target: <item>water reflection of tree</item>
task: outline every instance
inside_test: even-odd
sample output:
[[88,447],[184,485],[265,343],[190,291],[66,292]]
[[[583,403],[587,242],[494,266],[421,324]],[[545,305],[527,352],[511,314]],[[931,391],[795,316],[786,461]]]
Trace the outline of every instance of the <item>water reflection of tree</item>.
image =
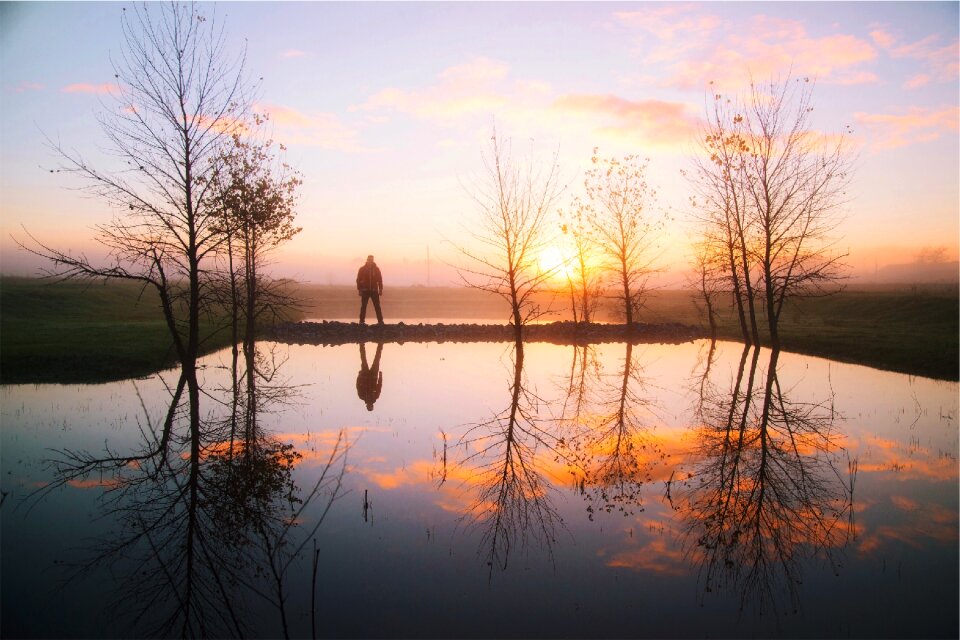
[[257,416],[280,409],[291,399],[291,388],[279,381],[277,360],[261,349],[249,349],[240,368],[233,358],[230,386],[223,395],[215,387],[206,391],[226,410],[194,424],[183,397],[184,377],[170,391],[170,402],[162,423],[154,426],[145,407],[142,450],[128,455],[59,451],[54,463],[56,476],[45,492],[71,481],[104,476],[103,515],[116,523],[115,534],[98,542],[88,560],[77,567],[77,577],[107,567],[120,579],[113,611],[129,620],[137,635],[246,636],[264,622],[250,618],[250,605],[262,600],[276,608],[283,636],[290,636],[287,584],[291,567],[321,523],[340,490],[346,445],[338,438],[316,483],[302,491],[293,480],[293,471],[302,454],[260,428]]
[[651,480],[654,467],[665,457],[650,431],[655,418],[653,400],[646,396],[648,385],[640,359],[634,352],[634,345],[626,342],[623,363],[616,375],[604,375],[591,345],[576,346],[561,421],[567,428],[566,444],[570,452],[570,462],[582,494],[590,503],[587,508],[591,521],[595,511],[619,512],[626,516],[642,509],[642,487]]
[[475,492],[468,514],[469,520],[482,530],[481,549],[487,549],[487,560],[492,572],[494,565],[506,570],[511,552],[516,546],[525,551],[531,542],[542,545],[551,556],[557,533],[563,522],[551,499],[551,487],[545,475],[544,463],[561,455],[560,439],[551,430],[552,423],[538,417],[538,407],[542,400],[524,386],[524,344],[519,341],[514,344],[510,405],[487,421],[471,426],[459,442],[466,452],[462,465],[471,469]]
[[[771,352],[763,384],[757,382],[760,350],[744,347],[732,385],[725,390],[709,381],[702,381],[695,461],[675,495],[674,505],[684,518],[689,555],[700,564],[700,576],[706,593],[721,587],[740,593],[741,608],[749,605],[778,611],[782,582],[792,608],[796,610],[803,561],[817,556],[833,563],[835,551],[845,543],[847,534],[843,519],[851,502],[847,487],[838,469],[839,436],[833,432],[834,413],[826,402],[797,402],[790,399],[790,389],[783,389],[777,371],[779,352]],[[706,366],[712,365],[712,349]]]

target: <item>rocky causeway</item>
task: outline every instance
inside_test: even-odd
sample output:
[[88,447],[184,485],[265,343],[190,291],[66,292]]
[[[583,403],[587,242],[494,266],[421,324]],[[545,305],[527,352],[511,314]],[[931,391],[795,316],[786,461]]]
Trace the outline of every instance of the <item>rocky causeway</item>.
[[[336,345],[363,342],[401,343],[410,342],[506,342],[514,340],[514,326],[507,324],[425,324],[387,323],[382,325],[353,323],[336,321],[290,322],[263,328],[262,338],[290,344]],[[522,332],[524,342],[543,342],[562,345],[629,342],[635,344],[665,343],[678,344],[710,336],[704,328],[673,323],[659,324],[635,323],[630,325],[620,324],[580,323],[562,321],[550,323],[524,325]]]

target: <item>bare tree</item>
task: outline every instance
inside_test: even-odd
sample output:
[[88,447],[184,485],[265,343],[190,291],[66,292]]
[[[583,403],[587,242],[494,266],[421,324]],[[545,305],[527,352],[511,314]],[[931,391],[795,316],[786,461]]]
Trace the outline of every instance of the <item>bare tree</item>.
[[27,249],[52,261],[48,275],[64,278],[117,278],[137,281],[157,289],[166,323],[185,378],[194,428],[199,428],[199,386],[195,369],[201,343],[200,324],[207,302],[208,279],[205,266],[224,241],[216,222],[218,205],[210,178],[222,161],[222,147],[242,125],[247,109],[243,53],[232,58],[227,52],[224,32],[217,22],[202,15],[195,5],[173,3],[160,6],[143,5],[122,13],[123,40],[122,53],[114,65],[118,88],[113,109],[97,116],[117,166],[96,167],[77,152],[51,142],[61,159],[59,170],[79,176],[88,192],[112,205],[116,211],[112,221],[97,227],[97,239],[109,250],[109,261],[103,264],[34,242]]
[[780,347],[779,321],[786,302],[792,296],[818,294],[842,277],[842,255],[833,250],[840,209],[845,201],[853,160],[849,145],[849,129],[837,135],[817,134],[811,125],[813,83],[807,78],[789,78],[775,79],[761,85],[753,84],[745,96],[730,99],[716,93],[707,110],[708,119],[700,143],[700,152],[694,161],[693,184],[696,191],[695,203],[703,231],[703,242],[715,254],[724,256],[745,343],[759,343],[755,299],[762,299],[771,345]]
[[569,238],[573,251],[567,270],[568,287],[571,295],[571,309],[574,322],[581,321],[589,324],[593,318],[603,291],[602,272],[595,263],[597,248],[591,227],[584,215],[585,210],[579,198],[574,198],[570,213],[561,212],[561,216],[570,218],[561,227],[562,232]]
[[713,265],[725,265],[726,276],[736,311],[745,344],[759,344],[753,257],[751,250],[753,218],[750,214],[747,191],[748,181],[746,155],[750,151],[747,141],[749,137],[743,116],[737,112],[737,105],[720,94],[713,94],[706,107],[707,117],[698,137],[699,150],[693,161],[694,166],[691,183],[695,191],[692,203],[699,219],[703,235],[699,249],[706,263]]
[[[225,257],[227,264],[228,303],[232,311],[233,343],[235,349],[239,340],[240,316],[244,316],[243,347],[245,353],[252,353],[258,318],[266,314],[281,315],[293,302],[284,292],[282,283],[273,282],[263,271],[271,252],[294,237],[302,229],[294,225],[297,191],[302,183],[301,175],[279,157],[286,150],[282,144],[275,153],[273,140],[261,140],[257,128],[243,134],[234,132],[231,145],[223,152],[223,165],[213,178],[220,206],[217,224],[226,238]],[[264,116],[254,115],[253,126],[260,127],[267,121]]]
[[484,173],[470,192],[479,209],[479,222],[469,233],[477,243],[474,247],[458,247],[459,251],[470,260],[470,266],[460,267],[459,274],[468,286],[499,295],[510,304],[512,323],[517,341],[521,339],[523,324],[540,314],[531,298],[556,271],[539,269],[538,259],[548,240],[546,223],[560,192],[555,152],[550,159],[549,166],[539,169],[535,165],[532,157],[524,164],[515,161],[511,154],[511,143],[498,137],[494,129],[488,154],[483,155]]
[[924,246],[914,255],[914,262],[920,264],[942,264],[947,262],[948,248],[944,245],[938,246]]
[[747,184],[759,234],[757,259],[764,288],[766,312],[771,342],[774,348],[780,347],[779,322],[786,300],[793,295],[821,292],[825,284],[837,281],[841,275],[843,255],[833,252],[833,233],[839,221],[839,210],[846,200],[845,188],[849,185],[852,159],[846,132],[832,137],[814,133],[811,121],[813,83],[807,78],[788,78],[784,81],[772,80],[762,86],[752,85],[745,117],[750,131],[750,153],[747,157],[750,180]]
[[595,242],[606,261],[606,268],[612,273],[616,288],[619,292],[615,297],[622,302],[627,325],[632,325],[642,305],[649,278],[654,270],[656,233],[663,227],[664,218],[652,210],[656,192],[647,182],[645,175],[649,160],[641,160],[635,155],[628,155],[621,159],[600,157],[596,147],[591,159],[592,165],[584,177],[585,199],[579,203],[579,209],[594,231]]
[[[716,338],[718,330],[717,321],[717,299],[725,290],[725,286],[729,281],[729,272],[722,253],[716,252],[709,241],[701,241],[695,248],[693,264],[693,272],[689,280],[703,302],[703,308],[694,300],[695,304],[701,312],[706,314],[712,340]],[[743,331],[745,342],[749,343],[749,334]],[[740,328],[745,329],[742,323]]]

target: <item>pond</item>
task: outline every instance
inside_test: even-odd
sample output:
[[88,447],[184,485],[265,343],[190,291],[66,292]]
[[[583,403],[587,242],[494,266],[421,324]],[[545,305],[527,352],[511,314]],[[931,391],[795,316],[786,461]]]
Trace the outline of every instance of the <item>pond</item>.
[[102,637],[160,635],[295,637],[956,637],[958,632],[958,385],[813,358],[700,340],[677,345],[613,344],[571,346],[494,343],[351,344],[331,347],[261,342],[247,360],[226,350],[203,359],[200,421],[190,421],[175,370],[141,380],[90,386],[5,386],[0,389],[2,412],[2,635],[9,637]]

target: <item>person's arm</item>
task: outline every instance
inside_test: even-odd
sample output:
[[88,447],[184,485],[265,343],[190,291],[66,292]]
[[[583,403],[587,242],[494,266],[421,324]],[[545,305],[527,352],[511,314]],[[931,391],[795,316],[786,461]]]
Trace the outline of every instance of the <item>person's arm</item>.
[[377,266],[375,274],[377,283],[378,293],[381,296],[383,292],[383,283],[382,276],[381,272]]

